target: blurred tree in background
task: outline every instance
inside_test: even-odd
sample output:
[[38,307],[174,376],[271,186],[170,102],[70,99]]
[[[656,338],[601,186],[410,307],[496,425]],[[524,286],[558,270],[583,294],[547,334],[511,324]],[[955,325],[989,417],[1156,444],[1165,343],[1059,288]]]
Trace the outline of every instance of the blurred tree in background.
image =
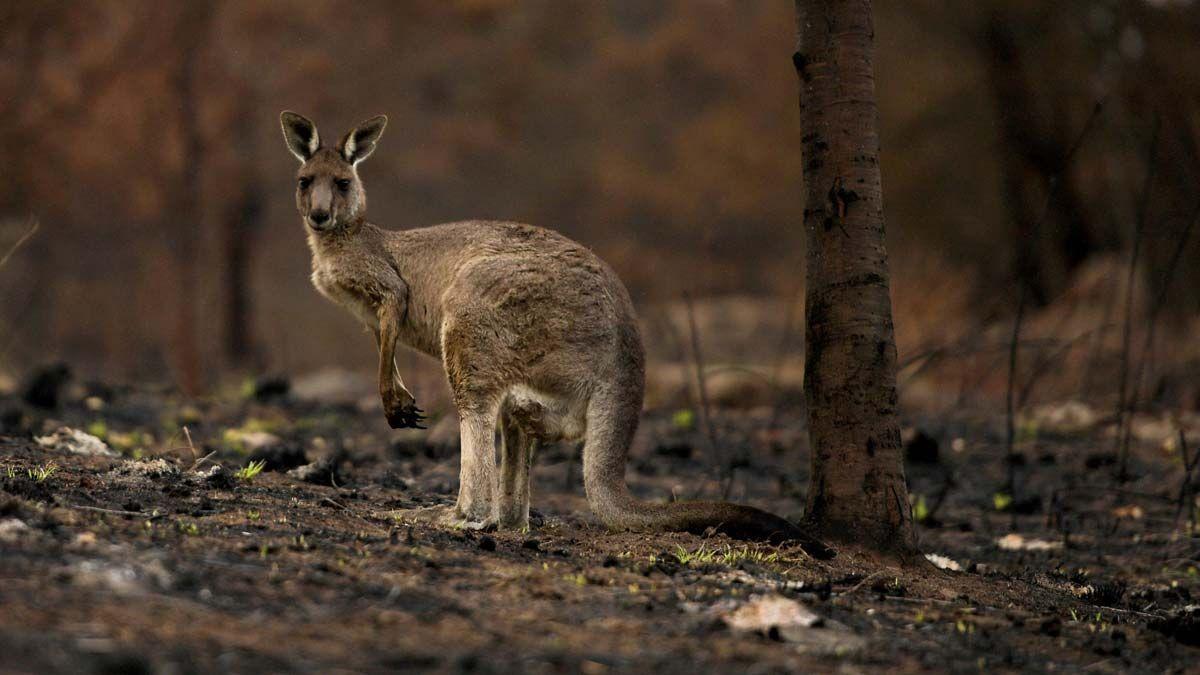
[[[307,281],[308,255],[291,200],[292,159],[280,148],[273,120],[282,108],[298,109],[331,129],[380,112],[393,119],[385,146],[365,171],[375,221],[397,229],[462,218],[514,218],[558,229],[597,250],[627,280],[641,304],[692,293],[794,294],[801,251],[800,146],[791,63],[791,3],[781,0],[611,0],[465,0],[160,3],[46,0],[0,7],[0,147],[6,162],[0,189],[0,247],[17,239],[32,214],[43,228],[0,277],[0,367],[17,371],[36,361],[60,357],[98,374],[172,379],[198,389],[228,369],[303,369],[322,364],[365,365],[355,350],[329,350],[358,336],[354,324],[315,297]],[[876,3],[878,89],[891,247],[898,294],[945,295],[947,287],[965,287],[980,322],[1010,312],[1016,273],[1024,276],[1042,304],[1054,302],[1086,259],[1128,249],[1152,119],[1161,118],[1162,131],[1145,245],[1148,271],[1164,263],[1196,197],[1200,7],[1183,0],[985,0],[973,3],[890,0]],[[1189,268],[1173,286],[1169,306],[1184,315],[1200,309],[1200,271]],[[1068,166],[1065,153],[1099,99],[1107,102],[1095,128]],[[897,329],[920,331],[944,318],[905,313],[897,305]],[[1032,232],[1053,174],[1062,182],[1043,226]]]

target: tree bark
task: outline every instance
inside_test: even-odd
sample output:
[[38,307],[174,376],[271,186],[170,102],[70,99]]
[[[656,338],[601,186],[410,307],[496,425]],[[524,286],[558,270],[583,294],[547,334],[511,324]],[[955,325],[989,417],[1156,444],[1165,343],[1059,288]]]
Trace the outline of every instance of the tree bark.
[[[1004,11],[997,9],[989,14],[985,30],[978,41],[985,53],[988,83],[992,90],[1000,135],[1000,152],[1004,197],[1014,226],[1013,235],[1016,247],[1014,271],[1033,305],[1040,307],[1050,304],[1066,287],[1071,276],[1085,260],[1100,248],[1101,238],[1084,207],[1085,200],[1069,170],[1074,146],[1065,124],[1050,124],[1039,119],[1036,94],[1012,27],[1013,22]],[[1053,200],[1046,201],[1047,179],[1054,179],[1058,185]],[[1048,206],[1047,220],[1055,227],[1038,228]]]
[[238,149],[237,183],[240,194],[226,214],[222,223],[222,245],[224,256],[223,282],[225,338],[224,348],[227,365],[236,370],[256,369],[261,365],[254,339],[254,307],[250,285],[250,280],[257,237],[261,228],[264,210],[262,181],[257,169],[258,157],[256,139],[259,125],[253,123],[257,101],[250,87],[245,87],[238,93],[240,104],[232,122]]
[[253,242],[261,221],[263,209],[261,185],[255,180],[243,188],[242,194],[224,220],[223,245],[226,265],[224,273],[225,324],[226,328],[225,355],[228,366],[238,370],[257,367],[257,353],[253,339],[253,305],[250,290],[250,272],[252,265]]
[[197,309],[199,302],[198,259],[199,241],[202,225],[200,194],[205,145],[201,133],[198,108],[200,101],[197,90],[199,63],[208,32],[211,10],[207,3],[196,3],[182,8],[178,21],[181,55],[174,80],[175,91],[179,108],[179,130],[183,138],[183,166],[174,186],[173,210],[168,228],[173,229],[171,244],[178,284],[178,292],[172,344],[179,385],[189,395],[198,394],[205,385],[197,334]]
[[805,395],[809,414],[812,475],[808,498],[808,520],[822,536],[905,558],[917,552],[906,486],[897,414],[896,363],[882,204],[877,111],[874,86],[872,6],[870,0],[796,0],[799,38],[793,60],[799,77],[806,204],[804,214],[807,248]]

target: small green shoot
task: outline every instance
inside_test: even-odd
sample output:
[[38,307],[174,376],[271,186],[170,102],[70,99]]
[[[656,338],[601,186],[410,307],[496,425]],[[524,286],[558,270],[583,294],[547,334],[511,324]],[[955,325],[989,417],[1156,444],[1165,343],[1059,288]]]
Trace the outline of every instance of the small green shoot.
[[55,474],[58,470],[58,466],[52,462],[33,468],[27,470],[27,475],[37,483],[43,483]]
[[916,502],[913,506],[913,518],[918,522],[925,522],[930,517],[930,511],[924,495],[919,494],[916,498]]
[[708,548],[703,544],[694,551],[689,551],[681,546],[677,546],[674,555],[682,565],[704,565],[714,563],[732,567],[743,561],[747,561],[759,564],[767,564],[779,562],[781,558],[777,552],[767,552],[747,546],[737,548],[727,545],[722,549],[718,548]]
[[679,430],[686,431],[693,429],[695,425],[695,413],[689,409],[680,409],[673,414],[671,420],[674,427]]
[[246,482],[250,482],[264,470],[266,463],[266,460],[252,461],[234,473],[235,477]]
[[106,422],[102,419],[97,419],[89,424],[86,429],[87,433],[103,440],[107,441],[109,431]]
[[713,549],[708,549],[702,544],[699,548],[694,551],[689,551],[681,546],[677,546],[674,554],[681,564],[686,565],[701,564],[701,565],[713,562],[717,552]]
[[998,492],[993,495],[993,504],[996,511],[1006,511],[1011,507],[1013,500],[1012,496],[1003,492]]

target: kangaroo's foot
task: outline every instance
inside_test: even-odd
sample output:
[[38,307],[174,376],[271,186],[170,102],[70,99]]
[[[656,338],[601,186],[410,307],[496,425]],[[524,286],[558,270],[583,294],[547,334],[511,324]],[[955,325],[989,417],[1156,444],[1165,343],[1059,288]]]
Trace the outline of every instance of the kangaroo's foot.
[[443,520],[442,524],[460,528],[490,531],[496,529],[498,520],[493,513],[489,500],[473,499],[470,494],[460,492],[458,503],[448,512]]
[[419,523],[451,529],[467,529],[481,531],[493,531],[497,529],[496,519],[492,517],[480,518],[469,517],[462,513],[455,506],[440,505],[435,506],[396,510],[391,512],[392,518],[399,521]]
[[473,520],[456,516],[447,524],[456,529],[465,529],[486,532],[495,532],[498,528],[497,523],[495,519],[490,517],[483,520]]
[[519,531],[527,531],[529,527],[529,514],[528,501],[522,501],[514,499],[510,496],[502,495],[497,506],[497,512],[492,518],[500,529]]
[[399,509],[391,512],[391,516],[394,520],[401,521],[437,525],[448,522],[453,512],[453,507],[448,505],[432,506],[407,509]]

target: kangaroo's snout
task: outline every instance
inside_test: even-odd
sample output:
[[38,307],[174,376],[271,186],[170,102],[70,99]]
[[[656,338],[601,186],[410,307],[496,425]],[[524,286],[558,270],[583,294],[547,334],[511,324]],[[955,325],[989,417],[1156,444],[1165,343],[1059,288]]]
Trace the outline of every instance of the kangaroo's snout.
[[309,219],[314,226],[322,226],[329,220],[330,216],[327,211],[312,211],[309,215]]

